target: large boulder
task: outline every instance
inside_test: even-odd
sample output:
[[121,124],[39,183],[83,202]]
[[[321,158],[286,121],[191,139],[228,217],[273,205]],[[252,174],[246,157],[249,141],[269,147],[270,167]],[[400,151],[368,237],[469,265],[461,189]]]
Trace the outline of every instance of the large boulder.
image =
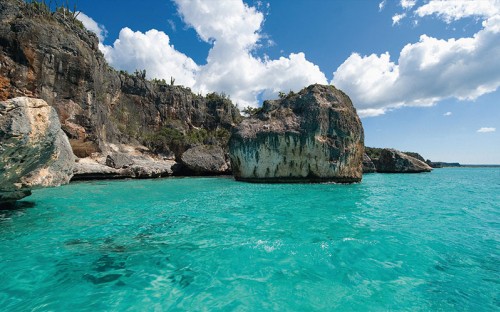
[[332,86],[326,85],[312,85],[295,94],[291,92],[288,96],[284,96],[279,100],[265,101],[260,112],[243,121],[233,132],[229,144],[229,148],[233,174],[237,180],[256,182],[321,182],[326,181],[348,183],[362,181],[362,162],[364,150],[364,136],[362,124],[350,99],[346,94]]
[[397,150],[393,149],[383,149],[380,154],[379,158],[376,165],[377,169],[377,172],[384,173],[412,173],[429,172],[433,169],[429,165],[422,161]]
[[43,100],[22,97],[0,102],[0,203],[11,202],[29,195],[32,188],[62,185],[69,182],[73,171],[74,159],[68,139],[62,130],[56,111]]
[[182,154],[181,161],[182,164],[187,170],[183,173],[197,175],[213,175],[228,174],[230,168],[226,160],[224,151],[221,147],[212,145],[201,145],[190,148]]

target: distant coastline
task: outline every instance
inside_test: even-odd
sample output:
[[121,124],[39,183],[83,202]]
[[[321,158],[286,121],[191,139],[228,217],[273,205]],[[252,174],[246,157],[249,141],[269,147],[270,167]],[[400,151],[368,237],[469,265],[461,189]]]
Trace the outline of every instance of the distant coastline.
[[500,164],[461,164],[460,167],[478,168],[500,168]]
[[[500,168],[500,164],[468,164],[450,163],[436,162],[432,162],[433,168],[441,169],[439,168]],[[437,164],[438,166],[435,165]]]

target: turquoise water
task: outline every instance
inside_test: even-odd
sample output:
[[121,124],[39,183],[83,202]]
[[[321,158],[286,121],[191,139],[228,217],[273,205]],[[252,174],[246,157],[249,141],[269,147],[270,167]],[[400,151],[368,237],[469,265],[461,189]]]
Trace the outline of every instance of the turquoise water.
[[187,178],[77,183],[58,188],[39,190],[20,203],[17,210],[0,212],[0,311],[163,311],[167,310],[288,311],[331,310],[491,311],[500,309],[500,168],[478,169],[454,168],[436,170],[428,174],[390,175],[376,174],[366,175],[361,184],[347,185],[323,184],[295,185],[277,184],[269,185],[238,183],[228,178]]

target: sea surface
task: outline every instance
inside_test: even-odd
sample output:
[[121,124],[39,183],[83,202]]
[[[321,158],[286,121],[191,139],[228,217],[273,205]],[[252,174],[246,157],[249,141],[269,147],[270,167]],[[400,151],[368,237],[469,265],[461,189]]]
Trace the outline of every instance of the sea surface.
[[230,178],[171,178],[152,180],[105,181],[70,184],[59,188],[38,190],[18,204],[16,210],[0,211],[0,311],[372,311],[500,311],[500,168],[444,168],[425,174],[370,174],[364,176],[362,183],[350,185],[326,184],[252,184],[236,182]]

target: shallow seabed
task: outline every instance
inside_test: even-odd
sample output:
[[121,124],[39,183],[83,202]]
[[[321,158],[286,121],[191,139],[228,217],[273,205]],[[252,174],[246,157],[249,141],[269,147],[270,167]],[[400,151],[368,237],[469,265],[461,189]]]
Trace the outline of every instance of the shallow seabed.
[[186,178],[78,183],[58,188],[39,190],[18,204],[18,210],[0,211],[0,306],[2,311],[95,311],[230,310],[253,311],[276,310],[284,311],[331,310],[491,311],[500,309],[500,168],[451,168],[435,170],[428,174],[373,174],[365,176],[362,183],[350,185],[322,184],[250,184],[236,182],[228,178]]

